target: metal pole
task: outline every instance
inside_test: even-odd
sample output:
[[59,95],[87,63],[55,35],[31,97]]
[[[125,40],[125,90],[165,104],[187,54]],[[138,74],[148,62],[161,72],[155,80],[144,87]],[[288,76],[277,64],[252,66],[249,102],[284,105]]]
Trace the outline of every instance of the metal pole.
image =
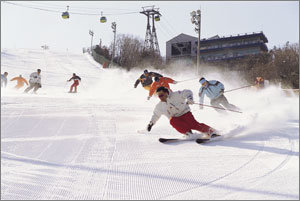
[[196,74],[200,75],[200,44],[201,28],[201,11],[199,8],[199,11],[198,9],[196,13],[196,11],[192,11],[191,14],[192,18],[191,21],[192,19],[192,24],[195,24],[196,26],[195,31],[198,32],[198,36],[197,53],[197,72]]
[[113,60],[115,51],[115,47],[116,33],[116,24],[114,21],[112,24],[112,27],[114,35],[113,49],[112,52],[111,65],[113,62]]
[[197,103],[193,103],[195,104],[204,106],[218,109],[225,110],[238,113],[243,113],[240,111],[234,110],[222,108],[222,107],[211,106],[209,105]]
[[91,56],[92,54],[92,47],[93,37],[93,33],[91,36],[91,49],[90,47],[91,51]]
[[253,86],[256,86],[254,85],[250,85],[242,87],[234,89],[233,89],[226,91],[224,91],[224,93],[233,91],[245,88]]
[[91,42],[90,53],[92,56],[92,45],[94,32],[91,30],[89,30],[89,34],[91,35]]
[[198,75],[200,75],[200,43],[201,27],[201,10],[199,10],[198,26],[198,49],[197,54],[198,52],[197,57],[197,63]]
[[197,65],[198,75],[200,75],[200,28],[198,31],[198,39],[197,54]]

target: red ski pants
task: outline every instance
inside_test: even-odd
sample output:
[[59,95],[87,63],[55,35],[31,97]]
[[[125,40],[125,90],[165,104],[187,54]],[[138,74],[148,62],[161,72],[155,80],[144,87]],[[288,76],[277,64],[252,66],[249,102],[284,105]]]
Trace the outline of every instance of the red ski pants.
[[74,91],[73,90],[73,87],[75,87],[75,92],[77,92],[77,86],[79,85],[79,81],[77,80],[75,80],[73,84],[72,84],[70,88],[70,92]]
[[205,124],[197,122],[191,112],[188,112],[183,115],[178,117],[172,117],[170,121],[170,124],[179,132],[183,134],[184,134],[189,131],[194,130],[196,130],[205,133],[209,133],[212,128]]

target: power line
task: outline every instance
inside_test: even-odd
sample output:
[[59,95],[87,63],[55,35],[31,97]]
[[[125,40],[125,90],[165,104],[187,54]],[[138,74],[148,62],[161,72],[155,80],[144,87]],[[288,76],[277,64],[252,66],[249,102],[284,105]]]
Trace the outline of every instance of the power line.
[[[116,10],[132,12],[136,11],[137,10],[130,9],[114,8],[103,8],[105,7],[100,8],[92,7],[80,6],[76,6],[72,5],[72,9],[87,10]],[[43,2],[44,3],[33,1],[26,1],[27,5],[29,2],[30,4],[41,5],[45,7],[48,7],[65,9],[65,6],[64,5],[52,4],[47,4]]]
[[39,8],[28,6],[14,3],[10,2],[4,1],[4,3],[11,4],[17,6],[29,8],[40,10],[45,11],[52,12],[61,13],[61,11],[49,10],[50,9]]
[[165,20],[167,24],[168,24],[171,29],[173,29],[174,32],[178,32],[171,24],[171,22],[170,24],[166,17],[165,15]]
[[[51,9],[38,7],[36,6],[32,6],[21,4],[10,2],[5,1],[2,3],[5,3],[17,6],[29,8],[39,10],[50,12],[61,13],[62,11],[55,10]],[[71,14],[84,15],[97,16],[101,15],[98,13],[92,13],[76,12],[68,12]],[[104,15],[124,15],[138,13],[140,12],[125,12],[123,13],[108,13]]]

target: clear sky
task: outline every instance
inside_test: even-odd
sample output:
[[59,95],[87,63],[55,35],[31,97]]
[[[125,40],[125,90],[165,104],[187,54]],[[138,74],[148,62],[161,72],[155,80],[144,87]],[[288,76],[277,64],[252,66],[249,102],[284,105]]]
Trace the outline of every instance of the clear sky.
[[[89,47],[91,43],[90,29],[95,32],[93,44],[99,44],[101,37],[103,45],[109,45],[113,39],[113,35],[111,27],[112,22],[117,22],[117,34],[130,34],[139,37],[144,40],[146,32],[146,16],[139,13],[143,6],[148,6],[155,5],[162,14],[161,21],[156,22],[157,35],[159,42],[161,54],[165,57],[165,42],[182,33],[197,37],[197,35],[191,22],[190,12],[201,8],[202,13],[201,30],[201,38],[207,38],[216,35],[225,36],[256,32],[263,31],[269,41],[267,45],[270,50],[274,45],[279,46],[284,45],[286,41],[293,43],[299,43],[299,1],[183,1],[66,1],[13,1],[13,3],[43,9],[54,11],[50,12],[44,10],[40,10],[13,5],[1,1],[1,48],[40,48],[42,44],[47,44],[51,50],[61,51],[65,51],[82,52],[82,47]],[[69,6],[70,18],[66,20],[61,18],[61,13],[66,10],[67,5]],[[107,23],[100,23],[101,10],[107,18]],[[76,13],[83,13],[84,15],[74,14]]]

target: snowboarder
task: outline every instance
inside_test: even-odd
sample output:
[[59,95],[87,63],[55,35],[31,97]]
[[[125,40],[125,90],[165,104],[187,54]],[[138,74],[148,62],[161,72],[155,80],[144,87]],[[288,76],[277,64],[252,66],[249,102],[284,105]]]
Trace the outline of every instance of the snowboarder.
[[8,72],[4,72],[4,74],[1,74],[1,87],[6,87],[7,85],[7,80]]
[[186,89],[182,91],[171,92],[167,88],[163,87],[159,87],[156,91],[158,96],[161,101],[157,104],[155,108],[150,122],[147,127],[147,129],[150,133],[152,126],[160,119],[161,115],[165,115],[170,120],[170,124],[179,132],[183,134],[188,138],[194,139],[200,136],[192,133],[192,130],[196,130],[207,135],[209,138],[213,135],[218,135],[215,129],[203,123],[196,121],[190,110],[189,104],[194,104],[192,91]]
[[24,92],[24,93],[28,93],[28,91],[29,91],[33,88],[34,88],[33,92],[36,93],[37,90],[42,87],[41,82],[41,69],[37,69],[37,72],[34,72],[30,74],[29,85],[30,86],[26,88]]
[[14,88],[18,89],[24,86],[24,82],[28,87],[28,83],[26,79],[21,76],[23,75],[19,75],[19,77],[15,77],[10,80],[11,81],[17,80],[17,84]]
[[155,77],[162,77],[162,75],[158,73],[152,72],[148,72],[148,70],[144,70],[144,72],[136,81],[134,85],[134,88],[136,88],[140,82],[141,82],[141,83],[144,88],[144,89],[149,90],[150,90],[151,86],[151,85],[153,82],[152,78]]
[[[201,105],[204,101],[204,96],[207,95],[211,100],[211,102],[210,102],[212,106],[223,108],[221,105],[223,105],[226,109],[235,110],[240,110],[234,105],[229,103],[225,96],[224,95],[224,86],[221,82],[214,80],[207,81],[203,76],[199,81],[202,86],[200,87],[199,92],[200,105],[200,109],[203,109],[203,105]],[[217,112],[223,113],[226,111],[224,110],[216,109]]]
[[155,92],[157,88],[161,87],[162,86],[169,89],[169,91],[173,91],[170,88],[169,83],[175,84],[178,82],[168,77],[155,77],[155,82],[153,82],[149,91],[149,95],[147,99],[149,100]]
[[[77,92],[77,86],[79,85],[79,81],[81,81],[81,78],[74,73],[73,72],[73,76],[68,80],[67,79],[68,82],[72,80],[72,78],[74,82],[73,83],[70,88],[70,89],[69,93],[78,93]],[[74,91],[74,92],[73,91],[73,86],[75,88]]]

